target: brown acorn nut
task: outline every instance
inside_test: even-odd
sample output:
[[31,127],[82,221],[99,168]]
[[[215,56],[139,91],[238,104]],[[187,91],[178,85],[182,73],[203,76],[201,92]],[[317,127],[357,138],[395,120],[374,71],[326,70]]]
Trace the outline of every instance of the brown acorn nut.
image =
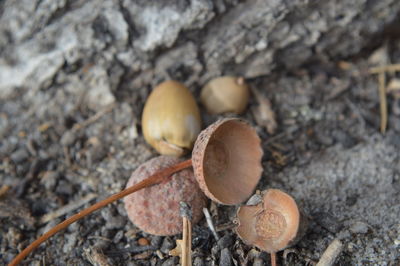
[[[146,232],[155,235],[174,235],[182,232],[182,220],[179,209],[181,200],[185,202],[191,206],[193,214],[193,224],[197,223],[202,217],[202,209],[206,203],[206,198],[196,182],[192,169],[186,169],[172,175],[169,180],[158,185],[148,187],[127,196],[124,199],[125,208],[129,218],[137,227]],[[159,156],[148,161],[137,168],[132,174],[126,186],[129,187],[140,182],[155,173],[165,168],[182,161],[176,157],[168,156]]]
[[202,103],[210,114],[216,114],[227,113],[229,112],[237,114],[241,114],[245,109],[248,103],[249,99],[249,89],[242,77],[224,76],[213,79],[206,84],[202,89],[200,97]]
[[260,139],[254,129],[247,123],[242,120],[235,118],[229,118],[220,120],[211,125],[201,132],[196,140],[192,155],[192,160],[195,176],[201,188],[209,198],[221,204],[234,205],[242,202],[248,198],[253,192],[261,176],[262,170],[261,160],[263,153],[260,143]]
[[201,119],[199,109],[193,96],[189,90],[182,84],[176,81],[169,80],[160,84],[152,91],[145,104],[142,116],[142,127],[145,140],[161,154],[179,156],[183,155],[186,151],[191,149],[195,140],[201,129]]
[[268,189],[262,193],[262,198],[260,202],[252,206],[247,205],[239,208],[237,214],[238,224],[236,231],[242,240],[248,244],[253,245],[269,253],[273,254],[289,246],[294,244],[302,237],[305,232],[307,222],[305,218],[301,213],[294,199],[286,193],[277,189]]

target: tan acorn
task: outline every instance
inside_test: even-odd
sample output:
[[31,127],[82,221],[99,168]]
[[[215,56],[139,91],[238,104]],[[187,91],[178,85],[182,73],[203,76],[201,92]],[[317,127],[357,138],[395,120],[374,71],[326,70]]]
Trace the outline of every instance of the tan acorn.
[[243,241],[248,244],[253,245],[271,254],[272,265],[276,265],[276,260],[275,253],[295,244],[304,234],[306,230],[307,220],[298,207],[294,199],[286,193],[278,189],[269,189],[264,191],[258,201],[249,205],[242,206],[238,209],[237,216],[238,227],[236,228],[236,232]]
[[201,129],[201,119],[199,109],[193,96],[189,90],[182,84],[176,81],[170,80],[160,84],[152,91],[145,104],[142,116],[142,128],[145,140],[161,154],[168,155],[180,156],[192,149],[195,140]]
[[249,99],[249,88],[245,82],[244,78],[240,77],[224,76],[213,79],[206,84],[202,89],[200,97],[202,103],[205,107],[209,113],[213,114],[230,113],[240,114],[244,112],[248,103]]

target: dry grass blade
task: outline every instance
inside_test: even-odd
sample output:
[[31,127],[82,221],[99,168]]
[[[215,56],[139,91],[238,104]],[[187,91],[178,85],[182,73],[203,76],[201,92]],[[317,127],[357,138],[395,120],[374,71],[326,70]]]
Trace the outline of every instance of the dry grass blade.
[[40,223],[46,223],[55,218],[59,217],[77,209],[83,205],[89,202],[97,196],[97,194],[93,193],[91,193],[80,199],[76,201],[70,203],[54,211],[44,215],[40,220]]
[[387,123],[387,108],[386,89],[386,78],[385,73],[381,72],[380,72],[378,76],[379,82],[379,91],[380,109],[381,121],[380,126],[380,130],[383,135],[386,131]]
[[219,236],[216,231],[213,223],[212,220],[211,216],[207,208],[203,208],[203,212],[205,216],[207,223],[208,226],[213,235],[217,242],[219,240]]
[[376,74],[388,72],[399,72],[400,70],[400,64],[390,64],[392,65],[387,65],[375,67],[369,69],[369,73],[372,74]]

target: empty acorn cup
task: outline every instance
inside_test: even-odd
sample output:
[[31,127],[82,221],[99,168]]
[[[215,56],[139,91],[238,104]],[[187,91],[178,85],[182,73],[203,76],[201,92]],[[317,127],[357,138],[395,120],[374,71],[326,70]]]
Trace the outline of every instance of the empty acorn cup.
[[263,153],[260,143],[260,139],[254,129],[245,121],[235,118],[228,118],[217,121],[201,132],[196,141],[192,154],[192,160],[195,176],[201,188],[208,198],[221,204],[229,205],[233,205],[241,203],[247,199],[253,192],[260,179],[262,171],[262,166],[261,161]]
[[304,234],[306,229],[307,220],[302,214],[293,198],[283,191],[276,189],[268,189],[261,194],[260,201],[252,205],[241,206],[238,210],[237,215],[237,221],[238,225],[236,231],[240,238],[246,243],[257,247],[271,254],[272,265],[276,265],[276,260],[275,253],[295,244]]

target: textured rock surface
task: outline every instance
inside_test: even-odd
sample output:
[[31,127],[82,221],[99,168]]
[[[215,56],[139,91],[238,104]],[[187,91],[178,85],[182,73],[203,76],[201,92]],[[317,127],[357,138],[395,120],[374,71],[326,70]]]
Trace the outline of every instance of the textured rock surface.
[[400,8],[400,3],[394,0],[374,1],[359,0],[350,2],[346,1],[312,2],[299,0],[293,1],[222,1],[208,1],[204,0],[155,2],[122,0],[90,1],[45,0],[23,1],[16,2],[8,0],[1,3],[0,32],[0,98],[7,98],[27,90],[34,95],[40,89],[56,87],[66,83],[71,85],[72,93],[84,95],[91,108],[99,108],[115,100],[115,92],[124,86],[134,89],[147,85],[152,85],[169,76],[185,82],[204,82],[211,77],[226,73],[254,77],[267,74],[277,66],[295,67],[314,57],[338,58],[356,54],[395,20]]

